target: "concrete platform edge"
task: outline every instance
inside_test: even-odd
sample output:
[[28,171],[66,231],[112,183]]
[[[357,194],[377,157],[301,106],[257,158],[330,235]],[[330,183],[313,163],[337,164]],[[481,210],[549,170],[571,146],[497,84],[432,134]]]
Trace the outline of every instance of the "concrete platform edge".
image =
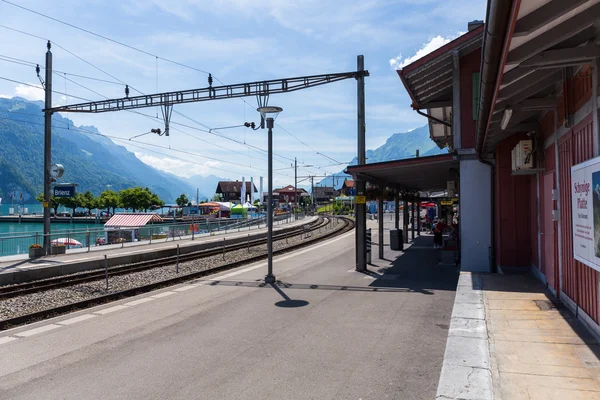
[[492,374],[490,362],[489,341],[484,308],[481,276],[477,273],[467,272],[461,272],[457,286],[456,294],[440,378],[436,395],[436,399],[460,399],[464,400],[473,399],[493,399],[494,395],[492,383]]

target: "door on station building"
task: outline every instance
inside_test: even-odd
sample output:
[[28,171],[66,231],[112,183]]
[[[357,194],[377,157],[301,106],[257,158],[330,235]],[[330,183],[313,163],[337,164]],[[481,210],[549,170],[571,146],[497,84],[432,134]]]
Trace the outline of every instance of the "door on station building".
[[546,277],[547,284],[555,290],[556,288],[557,277],[555,275],[555,238],[556,232],[555,227],[555,223],[553,219],[552,212],[555,209],[552,197],[552,193],[555,183],[555,172],[544,174],[543,191],[543,208],[544,212],[543,219],[543,225],[542,240],[544,256],[544,260],[543,271]]

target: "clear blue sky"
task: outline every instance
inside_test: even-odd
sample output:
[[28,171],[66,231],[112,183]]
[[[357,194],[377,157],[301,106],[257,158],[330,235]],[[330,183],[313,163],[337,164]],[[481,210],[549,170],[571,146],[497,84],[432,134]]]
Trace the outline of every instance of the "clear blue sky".
[[[410,100],[394,70],[466,31],[468,21],[485,17],[485,0],[368,0],[362,1],[304,0],[221,0],[205,1],[183,0],[85,0],[23,1],[11,0],[21,5],[164,57],[208,71],[225,83],[232,83],[356,70],[356,55],[363,54],[371,76],[366,79],[367,121],[367,148],[377,148],[393,133],[404,132],[425,124],[425,120],[410,109]],[[162,61],[140,53],[36,15],[0,1],[0,24],[48,38],[144,93],[206,87],[208,75]],[[270,104],[285,108],[276,122],[315,150],[341,162],[349,162],[356,155],[356,82],[349,80],[299,92],[271,96]],[[241,145],[201,132],[178,127],[188,134],[174,131],[169,138],[148,135],[138,139],[146,143],[190,152],[222,160],[216,161],[144,145],[147,149],[125,145],[146,163],[182,176],[210,173],[213,166],[215,175],[233,179],[266,174],[266,157]],[[248,105],[237,99],[176,106],[176,110],[212,128],[241,124],[245,121],[259,121],[255,98],[247,98]],[[145,117],[125,112],[105,114],[65,114],[79,125],[95,125],[102,133],[125,139],[161,126]],[[45,41],[0,28],[1,37],[0,54],[44,64]],[[324,166],[334,163],[305,146],[276,126],[274,145],[276,154],[289,158],[298,157],[300,164]],[[55,46],[53,50],[55,70],[114,80],[103,73]],[[0,60],[0,76],[32,84],[40,84],[32,68]],[[266,131],[237,128],[220,133],[266,150]],[[19,95],[33,99],[43,99],[41,91],[0,80],[0,96]],[[102,97],[54,75],[54,89],[71,95],[96,100]],[[124,96],[122,86],[69,77],[108,98]],[[276,184],[288,184],[293,177],[293,170],[284,170],[290,162],[280,157],[274,164]],[[300,175],[338,172],[344,165],[319,168],[305,167]],[[81,102],[55,94],[55,104]],[[175,113],[172,121],[202,127]],[[156,116],[157,109],[140,110]],[[247,166],[229,165],[228,160]]]

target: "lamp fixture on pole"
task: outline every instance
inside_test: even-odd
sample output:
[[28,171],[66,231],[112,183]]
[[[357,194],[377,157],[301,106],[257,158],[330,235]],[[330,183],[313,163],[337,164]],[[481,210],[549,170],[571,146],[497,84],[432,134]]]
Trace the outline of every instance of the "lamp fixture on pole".
[[268,193],[267,216],[267,224],[268,232],[267,236],[268,258],[268,272],[265,278],[265,283],[271,284],[276,282],[275,276],[273,273],[273,201],[272,197],[273,193],[273,168],[272,163],[273,157],[272,146],[273,148],[272,131],[274,125],[274,121],[283,109],[279,107],[271,106],[258,107],[257,111],[260,113],[262,118],[266,123],[268,130]]

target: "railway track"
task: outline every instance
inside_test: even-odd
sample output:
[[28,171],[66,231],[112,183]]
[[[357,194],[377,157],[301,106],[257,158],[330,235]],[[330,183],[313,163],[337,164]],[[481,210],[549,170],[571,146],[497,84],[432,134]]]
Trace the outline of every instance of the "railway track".
[[[62,314],[139,294],[221,272],[247,264],[267,259],[267,254],[261,254],[230,263],[187,274],[183,274],[176,277],[116,292],[111,293],[72,303],[7,319],[0,321],[0,330],[4,330],[12,327]],[[4,287],[0,287],[0,300],[13,297],[65,287],[98,280],[105,278],[105,270],[95,270],[71,276],[65,276]],[[266,238],[259,238],[248,241],[221,246],[215,249],[204,250],[179,256],[179,262],[191,261],[228,252],[245,249],[249,246],[257,246],[266,244]],[[298,244],[290,246],[274,251],[274,255],[283,254],[344,233],[354,228],[354,220],[340,216],[341,225],[339,228],[320,236],[307,238]],[[122,266],[113,267],[108,270],[109,276],[123,275],[173,264],[177,261],[175,256],[162,259]],[[291,228],[286,232],[281,231],[274,235],[274,241],[284,240],[291,235],[298,235],[303,233],[314,232],[327,226],[330,217],[322,217],[308,225],[309,229],[302,226]]]
[[[262,233],[242,242],[238,239],[227,241],[214,247],[185,254],[136,263],[112,267],[108,269],[108,277],[123,275],[158,267],[177,262],[185,262],[242,249],[253,246],[261,245],[266,243],[266,234]],[[55,277],[7,286],[0,287],[0,299],[8,298],[41,291],[83,283],[105,278],[106,273],[103,268],[89,271]],[[328,221],[327,217],[320,217],[319,219],[303,225],[289,228],[276,232],[273,237],[274,241],[281,240],[288,237],[320,229],[327,225]],[[236,240],[240,243],[230,243]]]

